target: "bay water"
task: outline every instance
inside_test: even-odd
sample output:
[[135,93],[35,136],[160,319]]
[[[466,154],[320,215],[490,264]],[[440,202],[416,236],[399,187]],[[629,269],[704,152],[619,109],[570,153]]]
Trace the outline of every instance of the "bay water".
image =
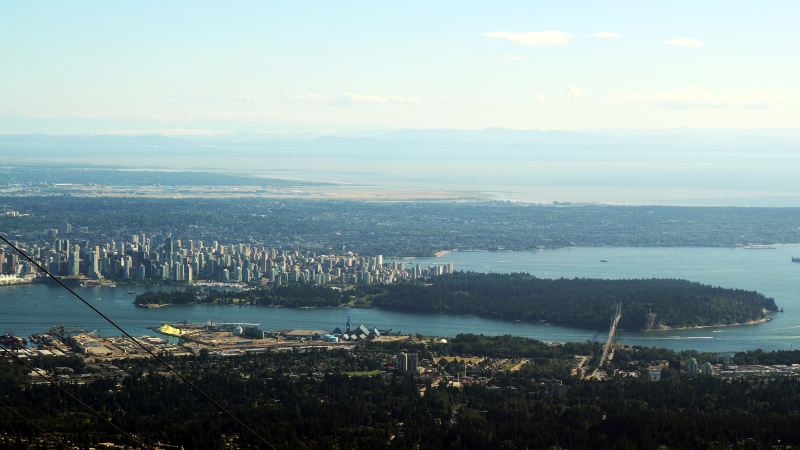
[[[404,262],[424,265],[453,262],[457,270],[484,272],[527,272],[544,278],[681,278],[717,286],[755,290],[773,298],[784,312],[771,314],[771,321],[765,324],[650,332],[620,331],[617,340],[627,344],[706,351],[728,352],[761,348],[767,350],[800,348],[800,264],[791,262],[792,256],[800,256],[800,245],[791,244],[765,250],[738,248],[644,248],[618,247],[576,248],[518,252],[454,252],[438,258],[407,258]],[[136,308],[133,303],[136,294],[149,290],[169,289],[157,286],[131,285],[133,286],[76,288],[80,294],[134,335],[153,334],[149,327],[156,327],[165,322],[231,322],[260,323],[264,329],[331,329],[344,325],[349,316],[353,324],[427,335],[453,336],[459,333],[508,334],[558,342],[604,340],[607,330],[585,330],[551,324],[504,321],[468,315],[436,315],[394,312],[371,308],[294,308],[218,305],[174,305],[157,309]],[[61,287],[47,283],[0,287],[0,333],[10,331],[22,337],[44,331],[55,324],[97,331],[104,336],[118,333]]]

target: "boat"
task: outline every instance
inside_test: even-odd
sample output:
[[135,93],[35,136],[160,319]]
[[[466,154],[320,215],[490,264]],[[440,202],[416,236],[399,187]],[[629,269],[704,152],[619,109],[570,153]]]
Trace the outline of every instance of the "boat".
[[135,291],[130,290],[126,292],[128,293],[126,294],[130,295],[134,295],[135,293]]
[[0,336],[0,343],[5,348],[13,350],[17,350],[25,348],[27,341],[23,338],[16,336],[11,332],[7,332]]
[[605,259],[600,259],[600,262],[602,263],[606,263],[609,261]]
[[737,245],[737,247],[753,250],[761,250],[776,249],[776,246],[768,244],[753,244],[750,243],[742,245]]
[[791,261],[794,263],[800,263],[800,257],[793,257],[792,256]]

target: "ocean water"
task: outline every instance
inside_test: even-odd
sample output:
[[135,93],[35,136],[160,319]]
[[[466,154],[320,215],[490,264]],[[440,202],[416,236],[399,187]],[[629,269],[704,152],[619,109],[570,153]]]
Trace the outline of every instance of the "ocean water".
[[340,186],[332,190],[353,188],[397,192],[429,191],[525,202],[587,202],[624,204],[736,206],[800,206],[796,180],[800,164],[797,133],[766,132],[736,133],[729,130],[635,133],[562,133],[548,137],[548,133],[523,133],[486,130],[465,136],[449,136],[438,132],[376,138],[323,136],[318,139],[282,138],[250,140],[169,138],[155,136],[134,138],[106,137],[7,136],[0,139],[0,155],[5,163],[37,164],[42,163],[125,167],[140,170],[196,170],[336,183]]
[[[756,290],[774,298],[785,312],[773,314],[770,322],[757,325],[637,333],[621,331],[618,338],[623,343],[668,348],[727,352],[760,348],[768,350],[800,348],[800,264],[790,262],[792,256],[800,256],[800,245],[783,245],[771,250],[752,250],[737,248],[571,248],[525,252],[454,252],[440,258],[417,258],[404,261],[424,264],[453,262],[457,269],[484,272],[529,272],[541,277],[644,278],[657,277],[682,278],[718,286]],[[128,288],[93,287],[77,289],[83,296],[133,334],[154,334],[148,327],[157,327],[163,322],[191,321],[239,322],[258,323],[266,329],[284,329],[299,328],[330,329],[344,325],[349,316],[353,323],[412,333],[447,336],[465,332],[493,335],[510,334],[558,342],[604,340],[606,330],[584,330],[547,324],[510,322],[465,315],[428,315],[353,308],[321,308],[299,309],[248,306],[210,305],[187,305],[153,309],[136,308]],[[117,332],[64,290],[49,284],[0,286],[0,332],[11,331],[21,336],[44,331],[54,324],[99,331],[103,335]],[[136,286],[129,289],[137,293],[159,287]]]

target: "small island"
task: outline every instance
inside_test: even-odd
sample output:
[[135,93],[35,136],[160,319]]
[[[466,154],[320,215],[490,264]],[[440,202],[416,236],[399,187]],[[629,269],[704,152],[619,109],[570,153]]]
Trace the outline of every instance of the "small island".
[[135,304],[141,307],[152,307],[156,305],[200,303],[243,304],[295,307],[371,307],[399,311],[438,314],[469,314],[506,320],[550,323],[587,329],[600,330],[608,326],[615,305],[622,303],[623,311],[620,328],[630,331],[644,331],[756,323],[768,320],[768,313],[779,311],[773,299],[753,291],[715,287],[679,279],[545,279],[522,273],[504,274],[459,272],[435,278],[428,283],[412,282],[381,285],[359,285],[346,288],[303,284],[260,288],[239,292],[191,289],[167,292],[147,292],[136,297]]

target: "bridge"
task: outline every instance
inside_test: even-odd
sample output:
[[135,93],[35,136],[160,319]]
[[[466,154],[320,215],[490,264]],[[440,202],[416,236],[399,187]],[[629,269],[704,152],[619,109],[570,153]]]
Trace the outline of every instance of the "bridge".
[[618,302],[615,306],[615,311],[611,321],[610,327],[607,339],[604,345],[600,360],[597,367],[586,379],[601,379],[604,375],[603,369],[607,362],[613,358],[613,349],[617,327],[622,316],[622,304]]

